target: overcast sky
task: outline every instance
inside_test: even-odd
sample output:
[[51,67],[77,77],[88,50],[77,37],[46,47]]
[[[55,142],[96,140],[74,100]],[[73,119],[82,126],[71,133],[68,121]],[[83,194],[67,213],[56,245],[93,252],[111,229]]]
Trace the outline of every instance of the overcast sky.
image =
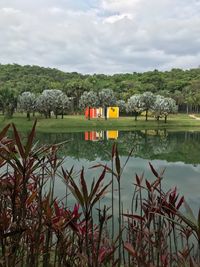
[[157,69],[162,70],[168,70],[172,68],[182,68],[186,69],[200,66],[200,0],[0,0],[0,64],[13,63],[45,66],[46,67],[54,67],[66,71],[75,71],[83,73],[107,73],[144,71]]

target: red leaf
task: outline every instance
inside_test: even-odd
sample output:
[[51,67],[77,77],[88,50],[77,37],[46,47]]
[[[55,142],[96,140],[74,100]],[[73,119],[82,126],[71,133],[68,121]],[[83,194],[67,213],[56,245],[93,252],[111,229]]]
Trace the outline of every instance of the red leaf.
[[26,205],[29,206],[33,201],[37,195],[37,191],[35,191],[27,198],[26,203]]
[[0,133],[0,140],[4,138],[10,126],[10,124],[8,124],[8,125],[4,127],[2,131]]
[[60,209],[56,200],[54,202],[54,207],[56,216],[59,217],[60,217]]
[[157,172],[154,168],[152,164],[149,162],[150,167],[152,172],[154,175],[155,176],[158,178],[159,178],[159,176]]
[[120,161],[117,147],[116,145],[116,156],[115,160],[116,170],[118,175],[118,179],[120,176],[121,169],[120,165]]
[[184,196],[182,197],[181,198],[178,204],[177,205],[176,209],[178,210],[183,203],[184,201]]
[[115,154],[116,148],[116,144],[114,143],[112,147],[112,160]]
[[25,151],[23,146],[18,132],[14,124],[12,124],[14,132],[15,142],[16,140],[16,145],[18,149],[20,155],[23,159],[25,156]]
[[132,219],[136,219],[141,221],[145,221],[144,217],[134,214],[124,214],[122,215]]
[[89,201],[88,200],[88,192],[87,187],[84,176],[84,168],[82,168],[80,178],[81,185],[82,191],[84,198],[85,202]]
[[124,247],[129,253],[130,254],[132,255],[130,256],[136,257],[137,256],[137,252],[136,252],[133,247],[130,243],[126,243],[125,242]]
[[35,128],[37,123],[37,119],[36,119],[33,126],[31,131],[28,137],[28,139],[27,143],[25,147],[25,150],[26,158],[30,152],[33,142],[33,141],[35,134]]
[[150,183],[146,180],[145,179],[146,185],[149,191],[152,191],[152,188]]
[[138,186],[140,186],[140,180],[137,174],[136,175],[136,181]]

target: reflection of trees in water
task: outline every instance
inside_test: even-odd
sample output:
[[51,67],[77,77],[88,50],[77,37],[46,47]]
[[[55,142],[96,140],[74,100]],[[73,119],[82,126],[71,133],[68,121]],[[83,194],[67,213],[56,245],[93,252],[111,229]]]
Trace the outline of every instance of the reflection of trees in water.
[[166,155],[166,158],[164,158],[162,154],[158,156],[161,158],[159,159],[167,159],[165,160],[172,161],[181,161],[186,163],[199,164],[200,162],[200,132],[178,132],[174,133],[170,133],[168,137],[170,143],[174,142],[175,146],[173,150]]
[[99,158],[103,160],[110,160],[113,141],[111,140],[89,141],[85,141],[84,135],[84,131],[79,133],[75,133],[55,134],[43,134],[41,133],[37,135],[37,137],[40,141],[42,143],[59,143],[65,140],[69,141],[64,145],[63,145],[61,150],[60,153],[64,156],[69,156],[78,159],[84,158],[90,161],[97,159],[95,158]]
[[[120,155],[127,156],[130,150],[134,148],[133,156],[149,159],[164,159],[168,161],[182,161],[188,163],[200,163],[200,132],[168,132],[165,130],[142,130],[144,131],[120,132],[117,140],[116,141],[118,144]],[[40,143],[58,143],[66,140],[70,141],[64,145],[60,152],[61,156],[69,156],[77,159],[84,158],[90,161],[92,161],[98,158],[105,161],[110,160],[112,147],[114,140],[86,141],[85,140],[83,131],[80,133],[51,134],[41,133],[36,136],[40,141]]]
[[164,131],[154,130],[143,130],[145,131],[140,131],[130,132],[127,134],[123,134],[121,137],[121,141],[125,144],[127,148],[133,147],[134,149],[134,155],[139,157],[148,158],[152,158],[153,155],[156,155],[162,153],[167,153],[173,149],[174,145],[175,144],[170,144],[168,139],[167,136],[167,132],[163,130]]

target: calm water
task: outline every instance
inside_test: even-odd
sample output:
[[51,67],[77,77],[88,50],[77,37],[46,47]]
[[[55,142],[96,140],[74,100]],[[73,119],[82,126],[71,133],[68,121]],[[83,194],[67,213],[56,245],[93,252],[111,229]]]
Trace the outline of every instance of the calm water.
[[[58,143],[65,140],[70,140],[60,152],[60,156],[65,156],[65,168],[70,168],[74,165],[77,172],[84,166],[88,183],[91,183],[92,178],[98,176],[99,171],[90,170],[89,168],[98,162],[110,164],[111,151],[113,142],[117,142],[121,160],[121,165],[125,162],[131,148],[134,148],[133,156],[129,160],[122,177],[122,198],[124,205],[124,209],[128,209],[130,202],[130,197],[133,191],[133,185],[135,173],[140,174],[144,172],[147,179],[154,180],[148,164],[150,161],[157,170],[166,169],[164,175],[163,185],[166,190],[176,186],[179,192],[185,196],[189,203],[196,210],[200,207],[200,132],[172,132],[165,130],[145,130],[143,131],[132,131],[120,132],[116,131],[98,132],[89,132],[58,134],[38,134],[37,138],[43,143]],[[65,193],[65,188],[62,181],[58,180],[56,186],[56,193],[59,197],[63,197]],[[110,195],[108,194],[104,201],[109,205],[110,201]],[[106,180],[109,181],[111,177],[107,176]]]

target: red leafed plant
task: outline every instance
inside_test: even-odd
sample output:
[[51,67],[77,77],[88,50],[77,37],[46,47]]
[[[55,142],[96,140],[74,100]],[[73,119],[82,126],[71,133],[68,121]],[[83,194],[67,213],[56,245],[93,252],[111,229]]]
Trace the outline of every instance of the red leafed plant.
[[[123,167],[122,166],[117,145],[113,145],[111,156],[111,166],[99,164],[91,168],[103,168],[98,178],[94,180],[89,188],[84,168],[79,172],[79,183],[75,179],[74,169],[67,170],[62,166],[63,160],[59,158],[57,152],[60,145],[46,145],[39,147],[34,143],[36,121],[25,142],[14,125],[7,125],[0,134],[0,267],[61,267],[65,266],[76,267],[127,266],[134,267],[138,266],[151,267],[195,267],[200,266],[200,211],[197,219],[183,197],[179,196],[176,188],[164,193],[162,188],[163,170],[160,174],[150,162],[150,168],[155,178],[153,182],[144,179],[144,174],[137,175],[134,184],[131,205],[128,211],[124,213],[121,199],[121,182],[124,177],[123,171],[133,151],[131,151]],[[64,182],[66,187],[66,201],[59,199],[55,194],[54,190],[56,179],[60,177]],[[104,196],[111,191],[111,201],[108,207],[100,205]],[[73,195],[77,203],[70,208],[67,199]],[[11,127],[13,131],[13,138],[7,138],[7,132]],[[105,176],[111,176],[111,181],[105,184]],[[183,213],[181,208],[184,203],[187,213]],[[113,200],[118,197],[117,203]],[[117,190],[113,187],[117,184]]]

